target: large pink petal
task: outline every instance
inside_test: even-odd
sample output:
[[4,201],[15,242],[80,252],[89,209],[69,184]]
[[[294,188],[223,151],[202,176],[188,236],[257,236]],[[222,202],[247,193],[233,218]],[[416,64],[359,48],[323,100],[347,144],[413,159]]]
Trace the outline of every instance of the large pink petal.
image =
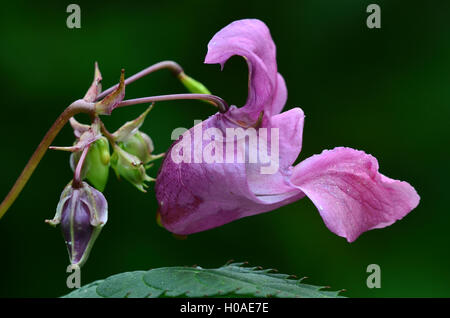
[[284,79],[281,74],[278,73],[277,78],[277,85],[276,92],[274,95],[273,102],[272,100],[271,114],[272,116],[280,113],[284,107],[286,103],[287,97],[287,88]]
[[[277,162],[272,164],[273,167],[278,166],[278,171],[273,174],[261,174],[261,165],[247,165],[247,173],[249,186],[252,192],[260,196],[260,199],[269,202],[275,198],[270,195],[292,191],[292,186],[286,180],[290,178],[292,171],[292,166],[301,151],[304,119],[304,112],[299,108],[295,108],[274,116],[270,118],[266,127],[260,129],[267,129],[267,136],[269,137],[266,143],[269,147],[276,147],[275,141],[271,137],[273,128],[277,130],[276,135],[278,135],[278,155],[274,154],[274,149],[271,149],[272,156]],[[269,163],[263,166],[269,166]]]
[[291,181],[313,201],[328,228],[337,235],[344,237],[350,242],[354,241],[361,233],[376,228],[383,228],[402,218],[418,205],[420,199],[414,188],[408,183],[388,178],[378,172],[378,163],[375,158],[363,152],[348,148],[339,147],[308,158],[294,168]]
[[[172,154],[178,142],[175,142],[165,158],[156,181],[155,190],[162,222],[166,229],[176,234],[185,235],[210,229],[244,217],[270,211],[299,199],[305,195],[301,191],[287,184],[287,179],[279,174],[267,175],[263,184],[270,185],[270,189],[261,187],[261,192],[256,192],[249,185],[249,179],[256,180],[251,175],[255,173],[259,174],[260,163],[176,163],[172,158]],[[234,124],[229,122],[225,114],[217,114],[202,122],[202,131],[213,127],[221,129],[230,127]],[[297,131],[303,127],[303,113],[298,108],[283,118],[292,121],[289,117],[298,119],[290,129]],[[188,131],[184,136],[188,134],[192,137],[197,126]],[[294,152],[284,151],[290,160]],[[291,134],[286,129],[279,134]]]
[[220,63],[223,69],[225,63],[231,56],[236,55],[242,56],[246,59],[249,69],[249,90],[246,104],[243,108],[239,110],[240,119],[256,120],[262,110],[269,117],[280,112],[286,100],[286,90],[284,82],[281,76],[277,74],[276,53],[276,48],[271,36],[268,28],[262,21],[254,19],[245,19],[233,22],[215,34],[208,45],[208,51],[205,59],[205,63],[210,64]]

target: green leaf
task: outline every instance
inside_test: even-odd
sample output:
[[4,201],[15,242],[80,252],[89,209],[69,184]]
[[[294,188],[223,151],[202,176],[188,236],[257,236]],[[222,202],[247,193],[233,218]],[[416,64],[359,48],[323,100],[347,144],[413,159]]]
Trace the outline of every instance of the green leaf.
[[309,298],[339,297],[340,291],[323,291],[324,287],[303,284],[301,279],[294,279],[289,275],[274,273],[274,270],[257,267],[243,267],[244,263],[234,263],[215,269],[204,269],[200,267],[169,267],[154,269],[147,271],[137,271],[118,274],[103,280],[96,281],[80,288],[63,297],[70,298],[104,298],[108,297],[119,298],[196,297],[293,297]]

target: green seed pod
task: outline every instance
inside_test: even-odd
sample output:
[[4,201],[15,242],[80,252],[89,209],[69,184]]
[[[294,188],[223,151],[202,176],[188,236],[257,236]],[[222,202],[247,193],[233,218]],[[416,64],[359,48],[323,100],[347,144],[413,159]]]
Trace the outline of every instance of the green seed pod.
[[[109,176],[110,158],[110,153],[108,140],[103,136],[97,140],[91,145],[85,160],[81,175],[83,179],[87,179],[94,187],[100,191],[103,191],[106,185]],[[74,170],[78,162],[82,152],[76,152],[71,155],[70,163],[73,171]]]

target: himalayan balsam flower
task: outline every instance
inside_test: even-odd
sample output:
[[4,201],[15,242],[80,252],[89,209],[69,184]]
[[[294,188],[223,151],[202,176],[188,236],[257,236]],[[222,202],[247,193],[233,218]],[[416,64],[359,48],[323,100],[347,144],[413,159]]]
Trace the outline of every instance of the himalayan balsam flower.
[[[218,113],[203,121],[201,128],[204,133],[207,128],[217,128],[225,133],[225,128],[251,127],[256,125],[261,128],[279,128],[279,170],[273,174],[260,174],[261,163],[175,163],[170,154],[166,156],[157,179],[156,190],[161,221],[165,228],[176,234],[185,235],[213,228],[241,218],[273,210],[307,196],[316,206],[327,227],[334,233],[352,242],[362,233],[369,230],[388,226],[402,218],[418,205],[419,197],[414,188],[406,182],[391,179],[378,172],[378,161],[372,156],[352,148],[339,147],[308,158],[297,165],[292,166],[301,151],[304,114],[299,107],[281,113],[287,98],[287,90],[283,78],[277,71],[276,50],[267,26],[259,20],[240,20],[232,23],[217,33],[209,43],[205,63],[212,64],[219,63],[222,67],[232,55],[244,56],[249,68],[249,90],[246,104],[240,108],[233,106],[225,113]],[[188,132],[192,135],[197,125]],[[174,151],[177,140],[169,151]]]

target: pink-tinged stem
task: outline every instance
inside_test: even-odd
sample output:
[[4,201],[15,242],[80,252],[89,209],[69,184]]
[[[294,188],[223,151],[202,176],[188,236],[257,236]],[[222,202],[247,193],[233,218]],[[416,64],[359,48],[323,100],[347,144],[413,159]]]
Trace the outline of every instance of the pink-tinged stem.
[[82,176],[81,178],[82,170],[83,166],[88,152],[90,147],[90,145],[83,149],[81,156],[77,164],[74,174],[72,185],[73,188],[81,188],[82,186]]
[[[149,74],[162,69],[168,69],[176,76],[177,76],[184,72],[181,66],[175,62],[171,61],[162,61],[146,68],[130,77],[125,80],[125,86]],[[117,88],[119,84],[117,84],[99,94],[96,99],[97,101],[102,99]]]
[[221,98],[217,96],[213,95],[203,94],[174,94],[170,95],[164,95],[148,97],[126,100],[120,102],[115,108],[145,103],[150,103],[163,101],[178,100],[203,100],[211,102],[217,107],[221,113],[225,113],[229,108],[228,104]]
[[13,203],[20,193],[30,178],[35,169],[54,139],[70,118],[79,113],[85,113],[94,115],[94,108],[92,103],[88,103],[83,100],[77,100],[68,107],[65,110],[56,120],[44,137],[13,186],[8,194],[0,205],[0,220]]

